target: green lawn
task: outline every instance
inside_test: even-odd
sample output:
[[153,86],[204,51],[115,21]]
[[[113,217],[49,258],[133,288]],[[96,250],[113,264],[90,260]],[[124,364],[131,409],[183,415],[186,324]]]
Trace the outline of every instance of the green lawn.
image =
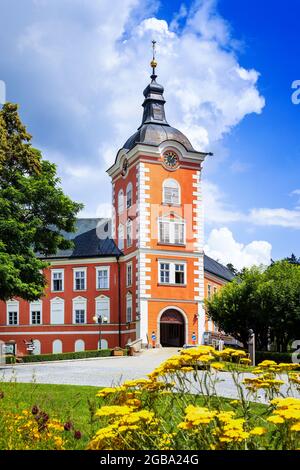
[[[4,395],[0,401],[1,411],[14,412],[20,413],[23,409],[31,410],[33,405],[37,405],[40,409],[44,411],[52,418],[57,418],[63,422],[72,421],[74,424],[74,428],[80,430],[82,434],[82,439],[78,443],[80,448],[85,448],[90,439],[100,425],[93,418],[94,412],[100,405],[102,400],[95,396],[100,387],[65,385],[54,385],[30,383],[8,383],[0,382],[0,390]],[[165,418],[170,414],[170,410],[172,410],[172,416],[177,415],[178,419],[182,414],[179,410],[182,406],[182,399],[179,394],[164,395],[163,406],[160,398],[159,405],[155,411],[159,415]],[[194,396],[185,394],[183,399],[186,404],[191,403],[201,405],[205,405],[205,399],[201,396]],[[216,408],[220,403],[223,409],[230,408],[229,402],[232,400],[221,398],[216,398]],[[261,414],[267,409],[264,405],[256,404],[252,404],[256,415]],[[155,410],[155,403],[152,403]]]

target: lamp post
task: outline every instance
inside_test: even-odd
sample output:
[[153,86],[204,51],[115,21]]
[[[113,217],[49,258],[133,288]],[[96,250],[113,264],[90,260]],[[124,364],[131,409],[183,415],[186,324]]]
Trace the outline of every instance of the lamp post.
[[102,315],[98,315],[96,314],[93,318],[93,319],[99,326],[99,340],[98,349],[102,350],[101,349],[101,340],[102,330],[101,325],[107,323],[108,321],[107,317],[102,317]]

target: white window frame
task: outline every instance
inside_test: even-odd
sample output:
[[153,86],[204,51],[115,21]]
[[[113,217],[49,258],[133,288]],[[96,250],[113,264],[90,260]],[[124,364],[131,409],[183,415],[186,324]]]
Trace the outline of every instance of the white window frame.
[[[133,318],[133,300],[132,295],[129,291],[126,295],[126,323],[131,323]],[[130,307],[130,315],[129,317],[128,313]]]
[[124,228],[124,224],[122,224],[120,223],[118,227],[118,248],[121,250],[125,249],[124,248],[124,241],[125,235]]
[[[7,318],[7,326],[18,326],[19,324],[19,301],[13,299],[6,302]],[[9,321],[9,313],[12,313],[15,312],[17,313],[17,323],[15,324],[10,324]]]
[[107,319],[106,325],[110,323],[110,297],[103,295],[96,297],[95,300],[95,309],[96,317],[98,317],[100,313],[101,309],[99,307],[100,304],[106,302],[108,308],[107,309],[106,313],[100,315],[102,316],[102,320],[105,316]]
[[[96,269],[96,290],[109,290],[110,288],[110,266],[97,266]],[[108,286],[106,287],[99,287],[98,280],[98,273],[101,271],[107,271],[108,274],[107,275]]]
[[[87,268],[85,267],[75,267],[77,268],[73,268],[73,290],[77,292],[87,291]],[[76,289],[76,273],[78,272],[84,272],[84,288],[82,289]]]
[[[126,287],[130,287],[132,286],[133,276],[133,265],[132,261],[131,261],[126,264]],[[129,270],[130,272],[130,283],[129,280]]]
[[118,214],[122,214],[124,210],[124,193],[123,189],[120,189],[118,193]]
[[[132,237],[133,229],[133,225],[131,220],[129,218],[126,223],[126,244],[127,248],[131,247],[133,243],[133,235]],[[129,238],[128,236],[129,234]]]
[[[51,269],[51,292],[64,292],[64,269]],[[54,274],[56,274],[57,273],[61,273],[62,275],[62,290],[55,290],[54,287]]]
[[[131,206],[132,208],[133,202],[133,186],[131,182],[129,182],[126,189],[126,207],[128,210]],[[131,192],[131,203],[132,204],[128,205],[128,193]]]
[[[50,300],[50,325],[61,325],[65,324],[65,302],[63,298],[59,297],[55,297]],[[63,321],[63,323],[53,323],[52,320],[52,305],[56,304],[55,303],[62,305]]]
[[[177,180],[170,178],[163,180],[163,204],[174,206],[179,206],[181,203],[181,189],[180,185]],[[171,194],[169,198],[168,196],[167,198],[166,189],[173,191],[177,190],[177,195]]]
[[[173,260],[162,259],[158,260],[159,265],[158,268],[158,283],[161,285],[182,286],[186,286],[187,284],[187,264],[185,261],[179,260]],[[184,267],[184,283],[175,283],[175,266],[177,265],[183,265]],[[169,264],[169,282],[162,282],[161,279],[161,265],[163,264]]]
[[[158,240],[160,244],[174,245],[178,245],[183,246],[186,244],[186,225],[185,220],[179,217],[175,217],[171,219],[170,217],[160,217],[158,220]],[[179,225],[183,227],[183,239],[181,240],[177,240],[176,241],[175,236],[176,231],[174,226]],[[163,224],[167,225],[168,229],[168,240],[165,239],[161,237],[161,224]]]
[[[78,296],[78,297],[72,299],[72,304],[73,320],[73,324],[79,325],[86,324],[87,322],[87,299],[83,297]],[[84,322],[82,322],[76,323],[76,310],[84,310]]]
[[[43,305],[41,300],[37,301],[30,302],[30,306],[29,310],[30,316],[30,325],[34,325],[33,326],[37,325],[41,325],[43,324],[42,315],[42,307]],[[40,323],[33,323],[32,318],[32,313],[37,311],[40,311]]]

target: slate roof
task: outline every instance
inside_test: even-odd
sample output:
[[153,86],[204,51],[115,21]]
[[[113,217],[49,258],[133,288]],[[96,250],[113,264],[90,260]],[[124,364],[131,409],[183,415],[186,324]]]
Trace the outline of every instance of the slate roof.
[[[59,250],[56,255],[50,256],[46,259],[69,258],[80,258],[112,256],[121,256],[122,253],[111,238],[111,219],[91,218],[82,218],[77,220],[76,227],[76,232],[71,234],[64,233],[65,237],[74,241],[74,248],[69,250]],[[212,274],[230,282],[235,276],[223,265],[204,254],[204,270]]]
[[47,259],[75,258],[92,257],[117,256],[123,255],[122,253],[110,237],[111,229],[111,223],[110,219],[93,218],[91,219],[77,219],[76,226],[76,233],[63,233],[66,238],[74,241],[74,246],[72,249],[64,250],[58,250],[56,254],[47,257]]
[[204,270],[214,275],[222,278],[228,281],[231,281],[234,277],[234,276],[230,270],[226,267],[213,259],[206,255],[204,255]]

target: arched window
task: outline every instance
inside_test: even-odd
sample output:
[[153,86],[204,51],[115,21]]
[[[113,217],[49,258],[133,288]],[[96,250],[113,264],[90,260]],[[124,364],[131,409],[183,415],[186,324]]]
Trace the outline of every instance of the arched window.
[[124,193],[122,189],[121,189],[118,194],[118,213],[121,214],[124,210]]
[[131,207],[133,202],[133,189],[131,181],[130,183],[128,183],[126,190],[126,205],[127,209]]
[[35,339],[33,341],[34,348],[33,353],[34,355],[38,355],[41,354],[41,342],[39,340]]
[[101,339],[101,343],[99,339],[98,343],[98,349],[108,349],[108,341],[105,339]]
[[77,341],[76,339],[75,346],[75,352],[77,352],[84,351],[85,349],[85,344],[84,340],[78,339]]
[[56,340],[54,340],[52,344],[52,350],[54,354],[57,353],[62,353],[62,341],[58,339]]
[[126,224],[126,236],[127,248],[131,246],[132,246],[132,221],[129,219]]
[[123,224],[119,224],[118,231],[118,246],[120,250],[124,249],[124,228]]
[[172,179],[166,179],[163,183],[163,202],[164,204],[173,205],[178,205],[181,203],[180,199],[180,186],[178,182],[176,180]]

